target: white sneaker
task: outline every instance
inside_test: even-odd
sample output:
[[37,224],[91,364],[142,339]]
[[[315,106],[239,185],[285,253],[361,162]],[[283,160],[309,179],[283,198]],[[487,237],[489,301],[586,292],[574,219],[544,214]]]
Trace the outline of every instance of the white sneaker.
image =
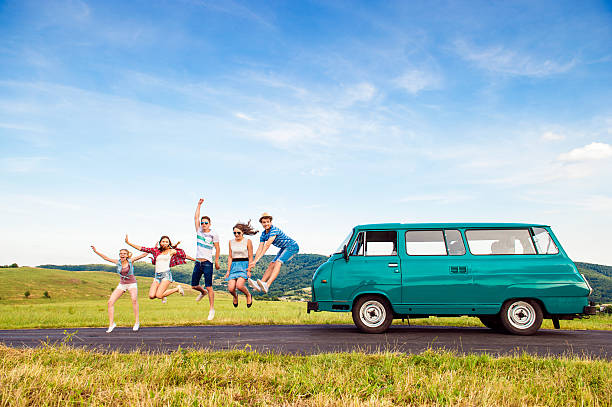
[[215,315],[215,310],[213,309],[209,311],[208,318],[209,321],[213,319]]
[[167,302],[167,297],[163,297],[161,302],[162,304],[166,304]]
[[107,330],[106,329],[106,333],[110,333],[115,329],[116,325],[117,324],[113,322],[113,324],[109,326]]
[[133,327],[133,331],[138,331],[140,326],[139,322],[138,322],[136,323],[135,323]]
[[201,293],[197,296],[196,301],[197,302],[201,301],[203,297],[204,298],[207,294],[207,292],[202,293],[200,292]]
[[248,282],[249,286],[254,290],[260,292],[261,292],[261,290],[257,283],[255,281],[250,278],[249,277]]
[[267,295],[269,288],[267,283],[259,279],[258,278],[257,282],[262,291],[264,291]]
[[184,290],[182,286],[183,285],[178,284],[180,285],[177,285],[178,291],[180,294],[180,295],[184,296]]

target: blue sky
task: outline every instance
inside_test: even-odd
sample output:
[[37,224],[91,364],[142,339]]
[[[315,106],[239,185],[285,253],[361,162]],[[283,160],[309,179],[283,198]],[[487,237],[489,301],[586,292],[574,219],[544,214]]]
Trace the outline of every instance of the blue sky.
[[302,252],[330,254],[354,224],[376,222],[502,221],[550,224],[573,260],[612,264],[612,13],[610,2],[336,2],[320,1],[296,2],[180,1],[137,2],[68,0],[64,1],[0,1],[0,210],[2,223],[0,262],[26,264],[98,262],[88,247],[91,243],[107,254],[117,253],[126,232],[136,244],[152,244],[162,233],[181,241],[187,252],[194,252],[193,211],[200,196],[221,237],[224,254],[235,221],[257,219],[264,210],[273,214],[277,225],[300,243]]

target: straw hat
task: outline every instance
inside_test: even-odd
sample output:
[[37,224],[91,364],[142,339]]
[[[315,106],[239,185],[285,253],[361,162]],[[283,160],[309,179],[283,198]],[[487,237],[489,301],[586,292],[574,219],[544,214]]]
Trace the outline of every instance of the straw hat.
[[272,222],[273,217],[270,214],[266,212],[265,212],[260,216],[259,221],[261,224],[262,219],[267,218],[269,218]]

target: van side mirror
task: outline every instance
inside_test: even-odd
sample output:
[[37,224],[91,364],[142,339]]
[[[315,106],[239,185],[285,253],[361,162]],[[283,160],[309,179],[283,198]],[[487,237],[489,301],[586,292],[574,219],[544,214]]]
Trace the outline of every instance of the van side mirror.
[[343,256],[346,262],[350,261],[349,260],[349,258],[347,250],[347,245],[344,245],[343,252]]

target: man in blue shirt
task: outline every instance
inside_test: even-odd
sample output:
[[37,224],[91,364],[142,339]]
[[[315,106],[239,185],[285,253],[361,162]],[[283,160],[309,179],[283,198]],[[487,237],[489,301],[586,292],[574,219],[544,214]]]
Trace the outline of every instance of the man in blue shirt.
[[287,262],[300,251],[297,243],[285,234],[278,228],[272,225],[272,216],[267,213],[263,213],[259,220],[264,228],[264,232],[260,235],[260,243],[251,267],[255,265],[264,255],[271,245],[281,248],[278,253],[269,265],[262,278],[255,281],[249,278],[249,284],[253,289],[267,293],[272,282],[277,278],[282,264]]

